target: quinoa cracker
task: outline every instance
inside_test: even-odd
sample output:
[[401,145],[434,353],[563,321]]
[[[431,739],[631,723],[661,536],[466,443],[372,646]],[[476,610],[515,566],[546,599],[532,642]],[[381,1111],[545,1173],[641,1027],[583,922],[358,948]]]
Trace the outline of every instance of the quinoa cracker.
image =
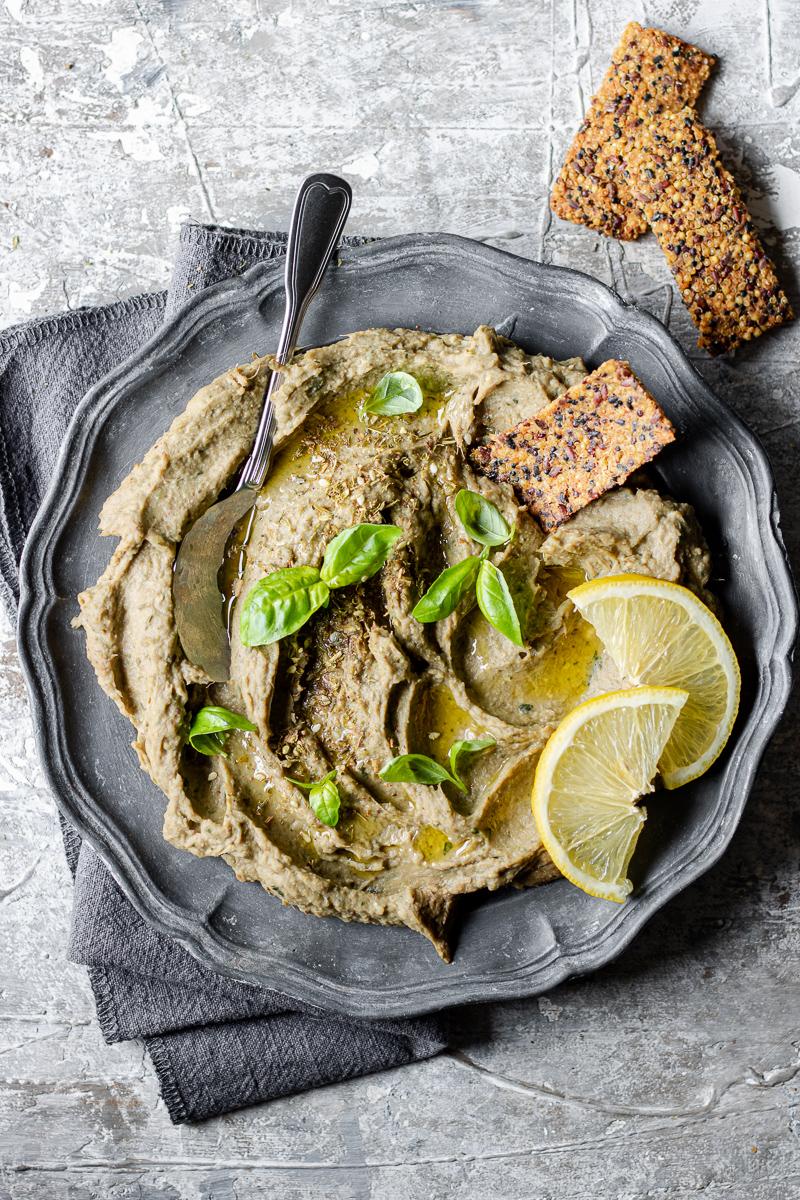
[[550,205],[558,216],[620,239],[635,239],[648,227],[623,172],[627,155],[639,126],[663,112],[678,110],[696,100],[716,59],[701,50],[664,32],[631,22],[624,30],[609,67],[572,144],[552,190]]
[[676,113],[665,113],[641,129],[628,160],[629,183],[662,248],[688,310],[700,332],[699,345],[714,353],[728,351],[793,318],[792,308],[777,279],[773,265],[766,254],[734,179],[722,164],[714,136],[702,125],[693,109],[686,108]]
[[656,456],[663,447],[676,439],[673,427],[653,397],[646,390],[625,361],[609,360],[534,415],[472,451],[472,460],[493,480],[513,483],[526,504],[548,533],[604,492],[624,482],[631,473]]

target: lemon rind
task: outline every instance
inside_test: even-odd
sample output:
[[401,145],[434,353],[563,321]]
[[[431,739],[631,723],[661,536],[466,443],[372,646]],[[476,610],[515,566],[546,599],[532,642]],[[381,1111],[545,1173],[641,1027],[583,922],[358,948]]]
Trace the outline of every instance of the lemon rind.
[[632,890],[632,883],[625,875],[646,817],[646,811],[640,808],[641,819],[622,868],[622,876],[614,881],[605,882],[577,869],[552,833],[546,810],[546,801],[549,794],[546,782],[552,781],[554,768],[564,750],[568,748],[576,731],[595,715],[620,707],[640,708],[650,704],[665,703],[675,707],[675,721],[689,695],[684,690],[672,687],[646,685],[602,694],[585,701],[569,712],[550,737],[543,750],[538,763],[531,798],[533,817],[544,847],[561,874],[581,890],[597,898],[623,903]]
[[717,649],[721,646],[725,651],[724,655],[717,654],[717,661],[726,678],[728,687],[726,710],[718,725],[717,735],[703,754],[693,762],[672,771],[661,771],[661,781],[666,790],[675,790],[706,773],[724,750],[733,729],[738,713],[741,691],[741,674],[735,652],[728,636],[715,614],[689,589],[675,582],[635,573],[625,573],[614,576],[602,576],[579,585],[567,593],[568,597],[586,620],[580,601],[602,592],[606,598],[632,599],[646,590],[678,603],[686,612],[695,617],[709,635],[709,639]]

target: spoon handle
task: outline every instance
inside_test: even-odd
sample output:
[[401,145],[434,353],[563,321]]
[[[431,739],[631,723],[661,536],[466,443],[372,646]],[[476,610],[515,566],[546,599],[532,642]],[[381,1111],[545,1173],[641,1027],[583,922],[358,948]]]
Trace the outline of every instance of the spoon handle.
[[[302,321],[309,304],[319,287],[326,269],[337,246],[350,209],[352,194],[350,186],[345,180],[330,174],[311,174],[303,180],[296,196],[289,229],[284,278],[286,300],[283,324],[275,357],[280,365],[288,363],[294,351]],[[273,372],[267,386],[261,416],[251,452],[242,469],[236,489],[261,488],[269,468],[276,423],[272,397],[282,381],[281,372]]]

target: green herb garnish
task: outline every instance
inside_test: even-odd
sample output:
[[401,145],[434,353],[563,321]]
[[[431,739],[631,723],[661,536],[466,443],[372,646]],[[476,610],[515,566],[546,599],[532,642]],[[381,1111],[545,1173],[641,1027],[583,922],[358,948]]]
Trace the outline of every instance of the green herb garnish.
[[327,546],[320,574],[322,580],[331,590],[364,581],[376,573],[385,563],[392,548],[403,533],[398,526],[386,524],[360,524],[339,532]]
[[475,584],[482,559],[476,555],[471,555],[443,571],[414,607],[411,615],[421,623],[428,623],[442,619],[453,612],[462,598],[468,593]]
[[494,504],[478,493],[462,488],[456,495],[455,508],[460,521],[468,535],[474,540],[485,546],[494,547],[504,545],[511,539],[512,530],[505,518]]
[[412,611],[412,616],[423,624],[443,619],[451,614],[461,600],[475,584],[477,602],[481,612],[490,624],[517,645],[523,646],[519,619],[511,594],[502,571],[488,560],[489,549],[509,543],[514,531],[494,504],[479,494],[463,488],[457,494],[455,502],[456,513],[467,534],[484,547],[480,555],[471,555],[443,571],[420,599]]
[[458,772],[458,767],[461,760],[470,755],[480,753],[496,744],[495,738],[489,735],[480,739],[456,741],[450,748],[448,756],[450,764],[450,771],[427,755],[414,753],[400,755],[393,758],[380,769],[379,776],[387,782],[409,782],[432,786],[447,782],[451,783],[461,791],[465,793],[467,789]]
[[336,827],[340,814],[340,795],[335,780],[337,770],[332,770],[319,781],[311,782],[304,782],[287,777],[289,781],[302,790],[307,791],[309,804],[315,815],[320,822],[330,827]]
[[459,773],[459,765],[462,760],[492,747],[496,744],[496,739],[490,735],[475,739],[460,739],[453,743],[449,749],[448,758],[453,779],[464,786]]
[[385,374],[370,395],[359,408],[362,418],[367,414],[389,416],[418,411],[423,404],[423,394],[419,384],[413,376],[402,370]]
[[331,590],[358,583],[370,578],[384,565],[391,550],[403,533],[397,525],[359,524],[344,530],[334,537],[326,549],[321,569],[309,566],[300,566],[280,569],[263,578],[250,589],[244,601],[240,619],[240,633],[243,644],[250,646],[269,645],[295,632],[304,625],[319,608],[327,606]]
[[428,755],[409,753],[393,757],[379,772],[380,777],[388,782],[410,782],[433,786],[446,781],[455,782],[449,772]]
[[476,599],[481,612],[489,623],[517,646],[523,646],[520,624],[512,596],[504,576],[498,567],[486,559],[481,563],[476,584]]
[[225,742],[228,733],[232,730],[256,731],[257,727],[246,718],[221,706],[204,706],[196,713],[188,734],[189,744],[198,752],[209,756],[226,755]]
[[298,566],[277,570],[259,581],[248,593],[244,602],[240,620],[241,641],[248,646],[269,645],[297,631],[321,607],[328,605],[330,590],[328,585],[320,579],[320,571],[315,567]]

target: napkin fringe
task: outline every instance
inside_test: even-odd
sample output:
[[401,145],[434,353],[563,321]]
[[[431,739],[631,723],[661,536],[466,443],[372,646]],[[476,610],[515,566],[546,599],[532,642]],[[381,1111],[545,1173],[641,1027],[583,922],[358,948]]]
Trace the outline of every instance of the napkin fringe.
[[174,1074],[172,1061],[163,1039],[159,1037],[150,1037],[145,1039],[146,1048],[154,1067],[157,1077],[161,1096],[173,1124],[182,1124],[188,1122],[190,1118]]
[[215,225],[205,225],[187,220],[181,227],[179,238],[181,245],[209,247],[213,246],[215,252],[235,250],[243,253],[243,257],[249,252],[257,257],[262,261],[282,257],[285,251],[289,235],[284,232],[265,233],[261,235],[255,231]]
[[148,292],[138,294],[107,305],[77,308],[68,312],[35,319],[18,324],[0,333],[0,355],[24,347],[33,348],[49,337],[60,336],[98,325],[104,325],[136,312],[150,311],[164,307],[166,292]]
[[104,1039],[107,1044],[112,1044],[124,1040],[120,1032],[117,1019],[117,1012],[113,992],[107,971],[102,967],[87,966],[86,969],[95,999],[98,1021]]
[[18,560],[24,544],[25,533],[16,486],[15,474],[11,469],[11,461],[2,424],[0,424],[0,477],[6,484],[0,488],[0,596],[4,605],[10,613],[15,613],[18,601]]

